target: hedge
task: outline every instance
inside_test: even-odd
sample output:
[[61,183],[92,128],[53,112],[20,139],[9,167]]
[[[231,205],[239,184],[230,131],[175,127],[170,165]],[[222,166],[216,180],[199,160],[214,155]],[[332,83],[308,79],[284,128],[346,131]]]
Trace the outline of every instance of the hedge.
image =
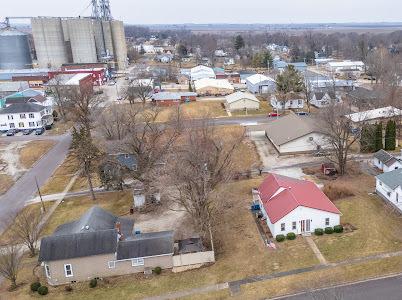
[[331,227],[326,227],[325,229],[325,233],[328,234],[332,234],[334,231],[335,230]]
[[35,292],[38,291],[38,290],[41,285],[41,283],[39,282],[35,282],[31,283],[30,287],[31,291]]
[[292,232],[291,232],[287,234],[286,237],[288,240],[295,240],[296,238],[296,234]]
[[38,293],[41,295],[47,295],[48,293],[48,288],[45,286],[40,286],[38,289]]
[[283,242],[285,240],[285,236],[282,234],[280,234],[276,236],[276,241],[279,242]]
[[153,270],[153,272],[157,275],[161,274],[162,270],[162,268],[158,266],[159,267],[155,267]]
[[338,225],[334,226],[334,232],[337,233],[342,233],[343,231],[343,226],[341,225]]
[[94,278],[90,280],[89,285],[90,288],[95,288],[97,285],[97,280],[98,279]]
[[324,230],[321,228],[316,228],[314,231],[315,235],[320,236],[324,234]]

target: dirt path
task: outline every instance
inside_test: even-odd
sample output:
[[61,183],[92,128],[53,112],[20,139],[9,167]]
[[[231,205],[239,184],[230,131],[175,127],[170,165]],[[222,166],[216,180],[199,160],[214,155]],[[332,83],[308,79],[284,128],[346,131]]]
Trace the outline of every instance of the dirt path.
[[20,141],[18,142],[13,142],[9,144],[5,145],[0,145],[0,161],[2,161],[3,169],[2,173],[11,176],[16,181],[26,170],[21,166],[19,158],[19,153],[20,149],[24,147],[29,141]]

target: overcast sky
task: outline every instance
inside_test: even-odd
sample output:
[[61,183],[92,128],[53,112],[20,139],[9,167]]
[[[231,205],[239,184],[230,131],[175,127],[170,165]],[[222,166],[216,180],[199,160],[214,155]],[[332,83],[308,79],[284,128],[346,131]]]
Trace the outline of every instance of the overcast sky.
[[[290,23],[343,22],[401,22],[402,0],[281,0],[191,0],[187,1],[181,0],[110,0],[113,18],[132,24],[156,24],[179,23]],[[0,17],[11,16],[67,16],[90,15],[89,0],[0,0]]]

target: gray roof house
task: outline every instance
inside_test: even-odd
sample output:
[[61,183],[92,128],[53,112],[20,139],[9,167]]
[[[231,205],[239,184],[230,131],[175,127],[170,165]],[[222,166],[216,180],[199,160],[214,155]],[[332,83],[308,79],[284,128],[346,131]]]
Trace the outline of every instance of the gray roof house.
[[95,205],[77,220],[59,226],[51,236],[44,237],[41,242],[39,260],[44,267],[46,277],[50,285],[57,285],[86,280],[93,278],[121,275],[142,272],[159,266],[163,268],[171,268],[174,249],[173,231],[139,234],[133,234],[134,223],[133,219],[121,218],[110,213]]
[[388,172],[383,173],[377,176],[376,177],[376,193],[389,204],[393,206],[398,211],[402,214],[402,169],[395,169],[395,170]]
[[329,148],[329,144],[325,135],[320,129],[317,121],[309,117],[302,117],[298,116],[293,113],[287,115],[271,122],[265,125],[261,125],[249,130],[259,131],[264,130],[265,134],[280,155],[303,153],[309,153],[318,151]]
[[373,163],[376,167],[384,172],[388,172],[393,170],[402,168],[402,159],[399,158],[394,156],[382,149],[378,151],[373,155]]

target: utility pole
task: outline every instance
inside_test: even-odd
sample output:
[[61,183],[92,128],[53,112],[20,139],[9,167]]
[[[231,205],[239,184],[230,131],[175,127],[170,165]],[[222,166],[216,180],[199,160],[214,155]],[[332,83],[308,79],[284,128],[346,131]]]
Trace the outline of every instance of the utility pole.
[[35,181],[37,189],[40,199],[42,207],[43,212],[46,212],[46,208],[45,208],[44,204],[40,190],[38,182],[36,177],[35,176]]

